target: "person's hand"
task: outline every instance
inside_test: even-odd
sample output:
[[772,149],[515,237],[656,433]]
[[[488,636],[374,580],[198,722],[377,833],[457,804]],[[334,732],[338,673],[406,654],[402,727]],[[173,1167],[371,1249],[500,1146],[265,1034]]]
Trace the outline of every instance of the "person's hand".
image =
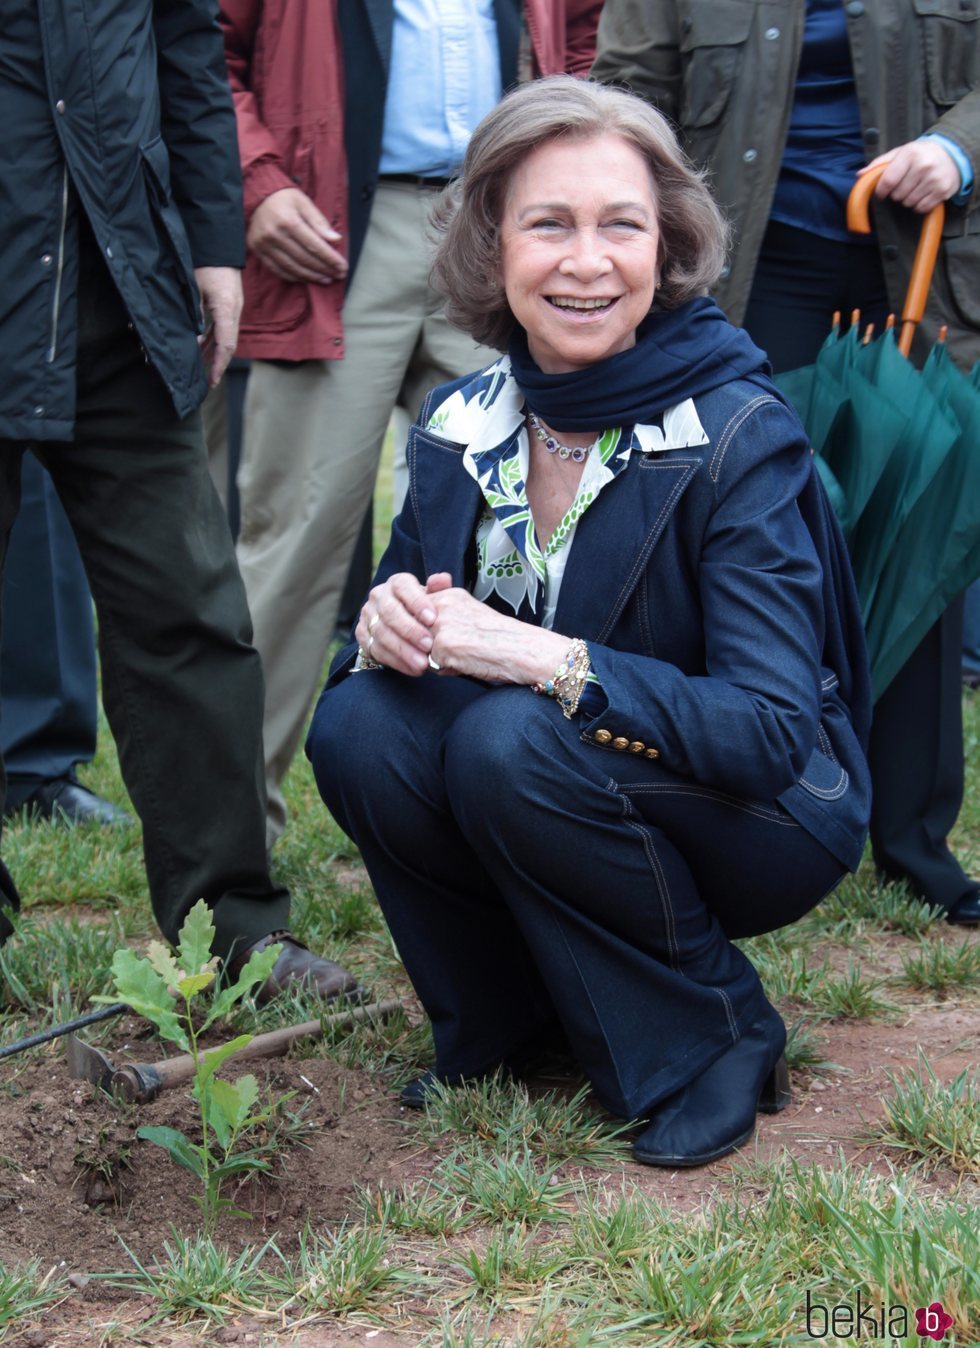
[[476,599],[466,590],[444,583],[451,578],[440,575],[431,578],[426,586],[431,605],[436,615],[434,623],[429,625],[434,639],[430,655],[440,673],[468,676],[485,681],[530,685],[547,680],[568,652],[569,638],[501,613]]
[[[372,589],[362,610],[354,634],[362,651],[384,666],[411,676],[419,676],[429,668],[429,657],[433,643],[431,628],[437,617],[430,594],[417,578],[409,573],[396,573],[385,582]],[[430,579],[430,585],[434,584],[433,593],[452,584],[448,573]]]
[[210,387],[216,387],[235,352],[243,300],[241,274],[236,268],[207,266],[195,268],[195,277],[200,294],[205,326],[205,331],[198,339]]
[[939,142],[934,140],[915,140],[877,158],[859,171],[859,176],[882,163],[888,164],[875,188],[875,196],[881,199],[889,198],[917,212],[926,214],[938,204],[956,195],[960,188],[960,172],[953,158]]
[[310,198],[298,188],[284,188],[265,198],[254,210],[247,231],[247,245],[276,276],[285,281],[329,284],[346,276],[348,268],[347,260],[334,246],[341,237]]

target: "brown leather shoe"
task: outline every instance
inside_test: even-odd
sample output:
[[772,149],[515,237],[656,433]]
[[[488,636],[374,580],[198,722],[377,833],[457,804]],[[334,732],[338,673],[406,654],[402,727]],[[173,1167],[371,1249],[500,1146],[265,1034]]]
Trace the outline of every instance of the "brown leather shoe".
[[292,990],[299,985],[306,985],[311,992],[326,1000],[344,996],[349,1000],[362,1000],[364,991],[353,976],[334,961],[315,955],[287,929],[273,932],[250,945],[228,963],[227,972],[230,981],[235,981],[252,953],[281,942],[283,948],[269,976],[253,995],[259,1004],[265,1004],[283,992]]

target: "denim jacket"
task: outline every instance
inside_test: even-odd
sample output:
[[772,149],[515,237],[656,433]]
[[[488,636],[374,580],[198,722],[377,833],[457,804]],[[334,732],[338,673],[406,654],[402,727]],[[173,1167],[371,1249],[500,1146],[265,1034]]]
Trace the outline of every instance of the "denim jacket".
[[[865,756],[871,704],[863,635],[846,549],[816,473],[800,423],[763,375],[732,381],[693,399],[707,444],[633,452],[625,471],[606,487],[580,519],[562,584],[553,630],[585,640],[607,704],[596,716],[579,716],[581,736],[599,754],[619,754],[638,744],[662,765],[695,783],[741,798],[779,804],[850,870],[860,863],[870,810],[870,782]],[[445,570],[460,587],[471,581],[474,532],[484,504],[479,486],[462,466],[463,445],[428,427],[431,413],[468,384],[462,379],[432,392],[409,436],[410,488],[375,583],[401,571],[422,578]],[[357,647],[341,650],[332,668],[331,683],[348,672]],[[633,438],[654,444],[656,435]]]

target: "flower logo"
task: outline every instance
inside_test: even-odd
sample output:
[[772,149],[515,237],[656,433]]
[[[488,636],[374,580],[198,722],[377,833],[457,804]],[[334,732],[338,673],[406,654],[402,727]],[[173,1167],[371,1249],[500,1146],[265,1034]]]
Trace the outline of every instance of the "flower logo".
[[953,1317],[946,1312],[940,1302],[936,1301],[929,1306],[917,1308],[915,1312],[916,1318],[916,1332],[921,1337],[929,1337],[936,1341],[940,1341],[946,1338],[946,1331],[953,1325]]

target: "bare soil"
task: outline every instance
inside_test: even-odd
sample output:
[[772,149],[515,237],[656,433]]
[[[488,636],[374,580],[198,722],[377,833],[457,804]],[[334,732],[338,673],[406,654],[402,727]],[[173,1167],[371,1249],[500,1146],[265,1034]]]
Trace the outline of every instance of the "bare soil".
[[[108,1288],[90,1275],[132,1267],[123,1245],[148,1263],[175,1230],[190,1235],[200,1228],[196,1179],[134,1133],[141,1124],[169,1124],[194,1136],[194,1105],[181,1087],[146,1105],[121,1107],[90,1086],[69,1080],[62,1044],[54,1043],[42,1059],[5,1061],[0,1114],[0,1263],[9,1267],[33,1259],[70,1271],[76,1290],[36,1325],[10,1332],[8,1348],[84,1348],[102,1343],[105,1324],[126,1326],[126,1341],[179,1348],[192,1344],[294,1344],[306,1348],[402,1348],[419,1336],[341,1323],[288,1333],[246,1317],[196,1336],[160,1325],[140,1330],[154,1309],[148,1299]],[[274,1237],[285,1255],[292,1253],[305,1223],[320,1231],[334,1228],[358,1209],[355,1188],[391,1187],[429,1174],[441,1157],[419,1145],[412,1120],[391,1088],[359,1070],[342,1068],[328,1057],[294,1058],[247,1065],[278,1092],[295,1091],[294,1107],[304,1101],[310,1128],[305,1144],[288,1149],[280,1176],[250,1183],[236,1195],[253,1220],[223,1216],[216,1237],[233,1250]],[[840,1149],[846,1159],[885,1168],[900,1156],[868,1141],[869,1126],[879,1117],[891,1074],[915,1065],[921,1049],[943,1082],[976,1065],[980,1008],[952,1000],[905,1006],[891,1022],[828,1021],[821,1029],[818,1046],[831,1067],[794,1075],[794,1102],[781,1116],[760,1119],[756,1137],[740,1155],[763,1159],[789,1152],[802,1163],[833,1165]],[[579,1171],[582,1185],[628,1186],[681,1209],[695,1207],[717,1190],[731,1170],[731,1157],[706,1169],[674,1173],[628,1164],[620,1174]],[[120,1020],[107,1049],[120,1060],[144,1058],[151,1049],[139,1041],[140,1022]],[[948,1171],[930,1177],[938,1192],[973,1183]]]

